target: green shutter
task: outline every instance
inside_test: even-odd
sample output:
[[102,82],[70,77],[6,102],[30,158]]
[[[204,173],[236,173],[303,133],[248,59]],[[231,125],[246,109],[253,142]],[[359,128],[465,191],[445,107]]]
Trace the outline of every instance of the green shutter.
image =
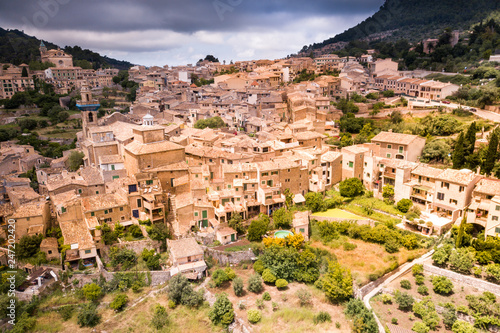
[[205,219],[208,217],[208,213],[207,210],[203,210],[202,213],[202,218]]

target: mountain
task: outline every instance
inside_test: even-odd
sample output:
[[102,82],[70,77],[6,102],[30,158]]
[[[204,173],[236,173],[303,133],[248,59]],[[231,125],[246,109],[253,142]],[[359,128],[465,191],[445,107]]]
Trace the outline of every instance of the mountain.
[[455,29],[467,29],[474,23],[481,21],[491,12],[500,9],[500,1],[494,0],[386,0],[377,12],[359,24],[337,35],[322,42],[303,47],[300,53],[304,54],[322,49],[326,52],[341,48],[349,42],[357,40],[371,41],[377,39],[390,39],[394,40],[404,38],[410,41],[417,41],[438,34],[448,27]]
[[[41,40],[35,37],[27,35],[23,31],[15,30],[6,30],[0,27],[0,63],[12,63],[16,65],[24,63],[28,64],[34,61],[40,61],[40,53],[39,48]],[[129,62],[118,60],[104,56],[90,50],[76,46],[72,47],[68,46],[64,48],[65,52],[72,55],[75,65],[85,64],[95,69],[102,67],[113,67],[121,70],[128,69],[134,65]],[[44,42],[48,49],[53,49],[59,47],[55,44],[44,40]]]

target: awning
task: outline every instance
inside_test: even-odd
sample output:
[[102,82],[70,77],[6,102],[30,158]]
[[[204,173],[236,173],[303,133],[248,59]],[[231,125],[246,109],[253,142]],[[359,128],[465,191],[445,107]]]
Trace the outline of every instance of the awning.
[[432,188],[427,186],[421,185],[416,185],[412,188],[427,192],[431,190]]
[[296,204],[305,202],[305,199],[303,195],[299,193],[300,194],[295,195],[293,199],[293,202]]
[[486,202],[480,202],[479,207],[479,209],[487,211],[489,211],[490,207],[490,203]]
[[476,202],[471,203],[469,207],[470,210],[477,210],[477,209],[479,206],[479,202],[475,201]]

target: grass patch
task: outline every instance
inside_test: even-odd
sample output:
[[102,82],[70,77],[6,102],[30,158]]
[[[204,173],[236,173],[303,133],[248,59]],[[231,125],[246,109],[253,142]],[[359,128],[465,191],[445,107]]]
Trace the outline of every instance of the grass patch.
[[360,216],[356,215],[344,210],[335,208],[336,209],[331,209],[324,212],[318,212],[313,214],[312,216],[323,217],[327,217],[343,219],[348,220],[363,220],[364,218]]
[[260,326],[260,332],[303,332],[317,332],[324,331],[324,327],[320,327],[323,325],[315,325],[313,321],[315,313],[312,309],[306,308],[293,308],[285,307],[273,313],[269,316],[263,316],[262,322],[256,326]]
[[369,207],[371,208],[380,210],[390,214],[396,215],[400,215],[402,214],[394,205],[388,204],[387,204],[382,200],[375,198],[371,198],[359,197],[354,199],[351,203],[354,204],[360,205],[364,207]]
[[392,224],[399,224],[401,221],[401,219],[392,217],[378,212],[374,212],[370,214],[367,213],[364,208],[353,204],[349,204],[344,207],[345,211],[346,210],[359,215],[379,222],[386,223],[388,222]]

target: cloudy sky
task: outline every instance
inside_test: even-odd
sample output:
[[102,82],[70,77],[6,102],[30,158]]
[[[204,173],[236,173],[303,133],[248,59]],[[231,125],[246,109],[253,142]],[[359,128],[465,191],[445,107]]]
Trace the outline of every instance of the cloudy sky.
[[383,0],[175,0],[22,0],[18,1],[0,1],[0,24],[1,28],[20,29],[26,33],[62,46],[78,45],[112,57],[144,65],[177,65],[193,63],[211,53],[221,61],[282,58],[301,49],[304,45],[322,41],[360,22],[375,12],[383,4]]

